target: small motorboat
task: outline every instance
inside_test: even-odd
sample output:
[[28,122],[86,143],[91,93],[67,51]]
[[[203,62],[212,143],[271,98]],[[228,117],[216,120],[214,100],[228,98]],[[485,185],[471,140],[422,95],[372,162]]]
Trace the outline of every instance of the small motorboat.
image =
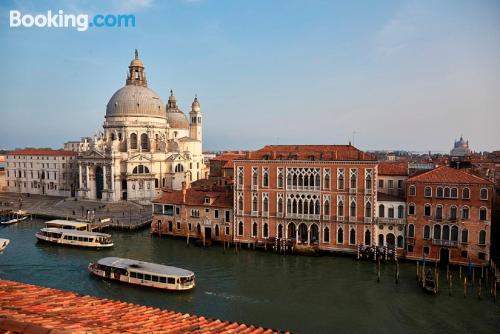
[[427,292],[432,294],[436,294],[437,293],[437,289],[435,279],[430,269],[428,269],[425,274],[425,276],[423,282],[423,289]]
[[0,238],[0,252],[3,252],[6,248],[9,245],[10,241],[11,240],[7,239]]
[[9,225],[13,224],[26,220],[28,217],[26,211],[20,210],[17,211],[12,213],[12,215],[10,218],[4,219],[1,222],[0,220],[0,224],[5,225]]

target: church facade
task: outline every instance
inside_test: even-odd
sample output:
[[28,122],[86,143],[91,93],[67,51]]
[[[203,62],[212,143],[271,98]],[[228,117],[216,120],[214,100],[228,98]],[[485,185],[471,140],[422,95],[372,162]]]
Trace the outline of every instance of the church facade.
[[171,90],[166,106],[155,92],[148,87],[144,66],[136,50],[134,59],[130,63],[125,86],[114,93],[107,105],[103,131],[81,143],[78,161],[79,186],[77,192],[77,198],[84,199],[110,201],[131,200],[147,202],[161,194],[161,188],[180,190],[184,181],[191,182],[202,178],[203,163],[202,146],[202,116],[200,104],[196,96],[192,102],[189,120],[177,105],[176,98]]

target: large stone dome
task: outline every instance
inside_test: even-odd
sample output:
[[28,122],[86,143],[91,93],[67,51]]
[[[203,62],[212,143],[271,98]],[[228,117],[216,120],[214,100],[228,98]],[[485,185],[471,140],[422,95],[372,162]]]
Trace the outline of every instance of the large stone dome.
[[130,116],[166,118],[166,114],[164,105],[159,96],[153,91],[145,86],[135,85],[127,85],[114,93],[107,105],[106,112],[106,117],[125,117]]
[[171,111],[167,112],[167,121],[170,126],[170,128],[183,129],[189,129],[189,124],[188,120],[186,116],[183,112],[178,109],[177,111]]

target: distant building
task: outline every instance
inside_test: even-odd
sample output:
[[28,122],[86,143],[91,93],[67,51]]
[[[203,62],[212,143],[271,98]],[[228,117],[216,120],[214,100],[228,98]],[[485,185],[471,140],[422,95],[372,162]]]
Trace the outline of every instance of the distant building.
[[0,154],[0,192],[8,191],[7,190],[7,184],[5,167],[6,165],[6,156],[2,154]]
[[233,193],[231,188],[227,187],[221,187],[214,184],[208,187],[189,188],[185,183],[183,189],[179,191],[171,190],[164,190],[161,196],[153,201],[152,232],[156,234],[175,236],[189,238],[201,240],[206,242],[217,241],[233,242]]
[[471,155],[472,153],[469,147],[469,141],[464,140],[461,135],[460,139],[454,142],[454,148],[450,152],[450,159],[449,163],[451,167],[462,168],[466,168],[470,167],[471,163]]
[[359,244],[374,245],[373,217],[376,198],[376,189],[374,184],[377,161],[374,156],[363,152],[350,145],[270,145],[256,151],[246,153],[245,157],[234,160],[235,194],[235,241],[248,244],[263,243],[277,239],[290,241],[297,247],[314,248],[333,251],[356,252]]
[[487,264],[490,258],[490,246],[493,196],[495,195],[493,183],[489,181],[463,171],[443,166],[411,177],[407,180],[407,258],[418,260],[424,257],[431,261],[466,265],[469,261],[476,265]]
[[35,194],[54,196],[75,196],[78,182],[78,177],[76,165],[77,153],[72,151],[44,149],[20,149],[8,153],[6,161],[6,172],[7,190],[11,192]]
[[223,153],[215,157],[210,160],[210,180],[234,180],[234,160],[243,158],[245,155],[245,153],[235,152],[226,152],[228,153]]

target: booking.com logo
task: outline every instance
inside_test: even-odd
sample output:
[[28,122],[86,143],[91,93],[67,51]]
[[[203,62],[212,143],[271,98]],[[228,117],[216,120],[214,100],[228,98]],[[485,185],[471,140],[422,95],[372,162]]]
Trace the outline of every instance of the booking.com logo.
[[135,27],[135,15],[127,14],[121,14],[117,15],[111,14],[97,14],[90,18],[88,14],[65,14],[63,10],[59,10],[55,15],[49,9],[46,14],[38,14],[34,15],[28,14],[23,14],[17,10],[10,10],[10,27],[15,28],[20,27],[24,27],[28,28],[33,27],[64,28],[76,28],[76,30],[82,32],[87,31],[89,27],[95,27],[99,28],[106,27]]

